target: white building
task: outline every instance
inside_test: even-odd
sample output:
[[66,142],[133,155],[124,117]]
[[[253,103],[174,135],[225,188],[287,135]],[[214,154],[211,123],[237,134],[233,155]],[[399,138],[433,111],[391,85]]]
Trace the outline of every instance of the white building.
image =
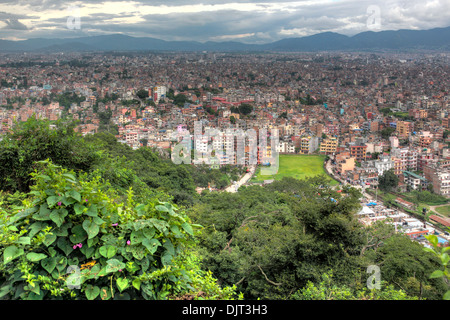
[[378,174],[379,175],[383,175],[384,172],[394,168],[394,163],[389,156],[380,156],[378,160],[374,160],[374,165],[377,170]]
[[167,87],[163,86],[157,86],[153,88],[153,100],[157,103],[160,99],[165,97],[167,92]]

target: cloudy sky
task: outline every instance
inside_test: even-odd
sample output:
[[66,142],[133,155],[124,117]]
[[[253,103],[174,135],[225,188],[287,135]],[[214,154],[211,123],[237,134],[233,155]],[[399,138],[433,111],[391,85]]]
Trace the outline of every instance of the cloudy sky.
[[350,35],[366,31],[373,31],[407,29],[427,29],[450,26],[450,0],[280,0],[276,1],[258,0],[236,0],[232,1],[216,0],[177,0],[173,1],[153,0],[107,0],[66,1],[50,0],[0,0],[0,39],[17,40],[42,37],[49,38],[61,38],[120,33],[132,36],[145,36],[168,40],[224,41],[233,40],[249,43],[266,43],[284,38],[305,36],[327,31]]

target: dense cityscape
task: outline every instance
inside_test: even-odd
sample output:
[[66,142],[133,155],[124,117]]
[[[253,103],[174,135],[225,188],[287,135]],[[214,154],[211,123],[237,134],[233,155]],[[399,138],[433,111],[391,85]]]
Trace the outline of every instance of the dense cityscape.
[[[44,54],[4,55],[0,71],[2,82],[0,97],[1,113],[1,130],[4,134],[18,121],[25,121],[30,117],[52,120],[65,119],[79,120],[77,130],[84,135],[106,130],[114,133],[117,139],[133,148],[148,147],[170,150],[180,141],[176,136],[180,126],[194,135],[194,122],[201,122],[205,128],[216,128],[223,132],[227,129],[278,129],[280,138],[276,151],[283,154],[324,154],[332,159],[329,173],[345,183],[366,187],[377,185],[379,176],[391,169],[399,179],[398,191],[429,191],[446,197],[450,195],[448,117],[449,54],[352,54],[348,53],[282,54],[180,53],[156,54],[125,53],[93,54]],[[438,213],[430,218],[441,226],[450,226],[449,218]],[[219,165],[238,165],[236,157],[221,157]],[[215,138],[216,145],[223,145],[227,138],[224,134]],[[188,143],[194,149],[204,149],[209,142],[205,140],[203,145]],[[398,203],[407,207],[414,205],[400,197]],[[424,228],[411,234],[435,232]],[[418,226],[417,220],[409,220],[409,225]],[[258,153],[259,165],[263,155]],[[248,106],[248,110],[244,110],[239,106]],[[249,165],[248,159],[241,164]]]
[[[195,37],[140,38],[109,32],[78,38],[57,39],[51,11],[45,19],[37,20],[35,30],[20,23],[27,15],[3,19],[9,28],[17,29],[17,37],[0,32],[0,300],[189,300],[169,311],[177,315],[230,316],[250,315],[275,316],[268,300],[450,300],[449,254],[450,246],[450,65],[449,27],[360,33],[350,37],[330,32],[283,40],[284,35],[302,31],[295,28],[269,33],[257,32],[234,35],[249,42],[214,42],[232,35],[205,36],[201,49],[195,49]],[[172,19],[178,7],[160,6],[162,16]],[[197,304],[193,300],[227,300],[230,305]],[[26,37],[41,29],[55,36],[46,38]],[[126,20],[108,12],[103,18]],[[86,30],[100,26],[86,20]],[[252,6],[232,4],[244,12]],[[93,17],[99,8],[87,5]],[[66,29],[77,29],[68,19]],[[292,7],[283,2],[286,13]]]

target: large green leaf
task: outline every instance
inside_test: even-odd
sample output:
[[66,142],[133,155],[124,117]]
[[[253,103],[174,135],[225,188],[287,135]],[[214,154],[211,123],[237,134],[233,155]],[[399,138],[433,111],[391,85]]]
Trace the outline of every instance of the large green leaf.
[[450,290],[449,290],[444,294],[443,299],[444,300],[450,300]]
[[142,231],[133,231],[130,236],[130,241],[132,245],[141,243],[144,238]]
[[36,262],[46,258],[47,256],[46,254],[30,252],[26,256],[27,259],[32,262]]
[[68,229],[70,229],[71,228],[73,224],[71,222],[65,223],[58,228],[57,228],[51,232],[57,236],[61,236],[66,237],[68,236]]
[[156,229],[152,227],[148,227],[148,228],[143,229],[143,235],[148,239],[152,239],[154,236],[156,232]]
[[138,290],[140,290],[141,282],[142,281],[138,278],[135,278],[132,282],[133,287],[134,287]]
[[78,191],[72,190],[68,192],[66,196],[69,197],[73,198],[74,199],[79,202],[81,201],[81,197],[80,193],[76,192]]
[[64,221],[64,219],[68,214],[68,213],[67,209],[63,208],[58,208],[60,209],[54,209],[50,214],[50,219],[54,222],[55,222],[58,227],[60,227]]
[[433,278],[439,278],[444,276],[444,272],[440,270],[436,270],[428,277]]
[[116,253],[117,252],[117,248],[113,246],[109,245],[106,245],[99,248],[99,250],[100,254],[104,257],[108,259],[112,258]]
[[57,241],[57,246],[64,252],[66,256],[71,253],[74,249],[73,250],[73,245],[69,243],[69,241],[62,237],[60,237]]
[[36,220],[43,221],[50,220],[50,215],[51,211],[48,207],[47,204],[41,204],[40,206],[39,213],[37,213],[33,214],[33,218]]
[[76,200],[70,197],[64,197],[62,198],[62,202],[65,206],[69,206],[77,202],[76,201]]
[[164,232],[167,228],[168,227],[168,223],[166,221],[153,218],[148,221],[151,222],[155,228],[159,230],[160,232]]
[[56,269],[61,273],[65,271],[67,265],[67,261],[68,261],[66,257],[62,257],[60,255],[57,259],[57,262]]
[[116,259],[110,259],[107,261],[106,272],[108,273],[112,272],[116,272],[126,267],[125,263],[122,262]]
[[169,208],[165,207],[167,206],[162,205],[159,205],[155,206],[155,209],[161,212],[168,212],[170,211]]
[[102,287],[101,290],[100,294],[100,298],[103,300],[107,300],[111,298],[112,297],[111,290],[109,287]]
[[74,208],[75,214],[77,215],[81,215],[86,207],[84,205],[77,203],[76,203],[73,208]]
[[18,238],[15,242],[17,244],[30,245],[31,238],[29,237],[22,237]]
[[43,239],[43,244],[48,247],[50,245],[55,241],[56,241],[57,237],[55,234],[47,234],[44,240]]
[[96,286],[88,285],[87,287],[86,285],[85,292],[86,298],[89,300],[94,300],[98,295],[99,297],[100,292],[100,288]]
[[80,250],[86,257],[86,258],[90,258],[94,255],[95,251],[95,247],[83,246],[82,247]]
[[[42,222],[36,222],[31,225],[30,226],[30,230],[28,234],[29,237],[32,238],[33,238],[33,236],[43,229],[44,229],[49,226],[47,225],[49,224]],[[49,212],[50,214],[50,211]]]
[[62,197],[58,196],[49,196],[47,199],[47,203],[49,208],[51,208],[60,201],[61,201]]
[[139,245],[129,245],[131,246],[127,246],[126,251],[131,253],[135,259],[140,260],[145,256],[146,252],[145,248],[143,246]]
[[156,239],[144,239],[142,243],[147,249],[151,254],[154,254],[157,250],[160,245],[161,247],[161,243]]
[[171,254],[166,251],[162,257],[161,256],[161,261],[164,266],[167,266],[171,264],[173,257]]
[[84,230],[83,226],[79,225],[75,225],[71,230],[71,234],[72,233],[69,238],[70,240],[73,244],[77,244],[83,242],[88,236],[87,232]]
[[35,206],[31,208],[28,208],[20,212],[9,218],[9,221],[12,223],[16,222],[22,219],[23,219],[33,213],[37,212],[39,207],[37,206]]
[[129,282],[128,279],[124,278],[118,278],[116,281],[117,286],[120,292],[124,291],[128,286]]
[[88,239],[91,239],[96,236],[99,232],[99,226],[95,223],[91,221],[86,219],[83,223],[82,225],[84,230],[86,231],[88,235]]
[[86,212],[85,215],[89,216],[94,217],[98,216],[98,210],[96,205],[94,204],[90,206]]
[[3,257],[4,265],[12,261],[20,256],[24,254],[24,250],[13,245],[8,247],[4,250]]
[[49,273],[53,273],[51,272],[55,269],[57,262],[57,258],[55,257],[49,257],[42,260],[41,261],[41,266]]
[[186,232],[192,236],[194,236],[193,230],[190,224],[186,222],[181,225],[181,226]]

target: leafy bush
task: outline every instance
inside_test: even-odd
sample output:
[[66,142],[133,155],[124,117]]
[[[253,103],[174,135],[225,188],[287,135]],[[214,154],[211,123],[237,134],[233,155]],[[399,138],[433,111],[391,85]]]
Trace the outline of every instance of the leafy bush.
[[310,281],[306,286],[293,294],[293,299],[296,300],[418,300],[418,298],[409,296],[402,290],[397,290],[391,285],[384,285],[379,289],[374,289],[370,290],[365,288],[355,290],[347,286],[337,285],[332,283],[333,273],[331,271],[322,275],[322,281],[317,285]]
[[[425,236],[432,246],[432,248],[424,247],[424,251],[430,252],[440,259],[442,266],[443,270],[436,270],[428,276],[432,279],[438,278],[442,278],[445,282],[449,290],[447,290],[443,297],[444,300],[450,300],[450,272],[448,269],[448,264],[450,261],[450,257],[447,251],[449,251],[450,247],[443,247],[439,246],[438,239],[437,235],[429,235]],[[450,228],[447,229],[450,231]]]
[[55,165],[48,161],[41,161],[32,176],[34,182],[28,197],[22,201],[22,207],[12,213],[0,208],[0,252],[2,259],[0,267],[0,297],[7,299],[103,299],[165,299],[182,295],[202,288],[202,284],[209,284],[209,292],[229,298],[234,294],[234,288],[221,289],[198,268],[199,263],[193,262],[189,248],[194,245],[194,229],[201,226],[191,224],[186,215],[175,206],[166,202],[162,203],[155,199],[150,199],[144,204],[135,203],[133,191],[129,189],[126,201],[120,202],[115,191],[102,184],[100,177],[89,179],[87,174],[79,175]]

